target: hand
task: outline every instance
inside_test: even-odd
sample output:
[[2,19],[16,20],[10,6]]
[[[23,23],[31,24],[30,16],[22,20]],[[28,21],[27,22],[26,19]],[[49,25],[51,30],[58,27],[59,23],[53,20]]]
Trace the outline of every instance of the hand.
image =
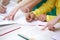
[[39,20],[44,22],[45,20],[46,22],[46,14],[40,14],[38,17]]
[[7,19],[8,20],[14,20],[14,15],[11,14],[7,16],[2,19],[5,20]]
[[47,24],[42,30],[44,30],[48,27],[49,30],[51,31],[55,31],[55,29],[54,25],[52,25],[49,21]]
[[2,13],[2,14],[6,12],[6,7],[4,6],[0,6],[0,13]]
[[57,16],[57,17],[47,23],[47,25],[41,30],[44,30],[48,27],[49,30],[54,31],[55,29],[54,25],[60,20],[60,15]]
[[29,13],[26,15],[26,19],[28,22],[32,22],[34,20],[35,16],[33,13]]
[[55,20],[54,22],[54,18],[53,20],[49,21],[47,24],[42,30],[44,30],[48,27],[49,30],[51,31],[55,31],[55,27],[54,26],[56,22]]

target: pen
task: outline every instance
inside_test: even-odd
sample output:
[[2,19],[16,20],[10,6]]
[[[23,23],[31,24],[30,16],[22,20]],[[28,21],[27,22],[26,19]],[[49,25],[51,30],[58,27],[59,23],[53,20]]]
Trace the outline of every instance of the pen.
[[30,40],[29,39],[19,34],[17,35],[19,36],[26,40]]

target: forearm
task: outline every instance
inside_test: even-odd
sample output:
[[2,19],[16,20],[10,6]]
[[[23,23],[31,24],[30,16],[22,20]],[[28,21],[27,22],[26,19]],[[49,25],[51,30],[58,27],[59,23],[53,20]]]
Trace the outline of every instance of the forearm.
[[16,13],[19,9],[19,7],[15,7],[10,13],[10,15],[15,15]]
[[35,0],[25,6],[27,8],[31,11],[33,7],[37,5],[41,0]]
[[18,10],[22,7],[35,0],[26,0],[24,1],[23,1],[18,4],[17,5],[11,12],[11,14],[12,12],[14,16]]
[[35,0],[25,0],[21,1],[18,5],[19,7],[23,7],[30,3],[34,1]]
[[60,14],[56,17],[58,17],[58,20],[60,20]]
[[60,19],[60,15],[57,16],[57,17],[52,20],[54,26]]

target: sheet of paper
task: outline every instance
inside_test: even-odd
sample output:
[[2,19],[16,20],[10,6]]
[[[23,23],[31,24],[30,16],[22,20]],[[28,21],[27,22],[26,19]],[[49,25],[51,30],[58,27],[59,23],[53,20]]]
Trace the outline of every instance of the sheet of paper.
[[[9,40],[8,39],[13,40],[14,39],[14,40],[17,40],[17,38],[19,39],[19,38],[22,38],[18,36],[18,34],[19,34],[27,38],[29,38],[29,39],[34,39],[34,40],[48,40],[49,39],[49,40],[53,40],[51,38],[53,36],[53,32],[50,31],[48,30],[45,30],[45,31],[41,30],[42,26],[20,26],[22,28],[16,31],[9,33],[5,35],[3,37],[1,37],[1,39]],[[10,25],[10,26],[3,27],[2,31],[0,27],[0,34],[2,34],[11,30],[19,27],[19,25],[16,24],[16,25]],[[3,29],[5,29],[4,31]],[[11,38],[11,37],[13,37]],[[16,39],[15,38],[16,37]],[[40,27],[40,28],[39,28]],[[28,33],[27,33],[28,32]],[[17,35],[17,36],[16,36]],[[18,37],[17,37],[18,36]],[[6,39],[5,39],[6,38]]]
[[60,30],[58,31],[56,31],[54,36],[51,37],[56,40],[60,40]]
[[55,25],[56,29],[55,33],[54,31],[55,35],[51,37],[56,40],[60,40],[60,23],[59,23]]
[[[52,37],[52,38],[56,40],[60,40],[60,33],[57,33],[57,34]],[[60,32],[60,31],[59,30],[59,32]]]
[[[26,26],[22,27],[22,28],[19,33],[21,35],[27,38],[37,40],[49,40],[47,39],[52,40],[51,36],[52,37],[54,35],[53,32],[52,32],[48,30],[44,30],[46,31],[41,30],[42,26]],[[39,29],[39,27],[40,27],[40,28]],[[28,33],[27,34],[27,32],[28,32]]]
[[15,24],[17,22],[10,21],[4,20],[6,21],[1,21],[0,23],[0,27],[4,25]]

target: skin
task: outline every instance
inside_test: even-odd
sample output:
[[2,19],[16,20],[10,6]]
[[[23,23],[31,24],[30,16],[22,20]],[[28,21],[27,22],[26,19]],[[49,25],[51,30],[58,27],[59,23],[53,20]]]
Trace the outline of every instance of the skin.
[[1,2],[2,5],[0,5],[0,13],[3,14],[6,12],[6,7],[10,0],[2,0],[2,4]]
[[[41,29],[44,30],[48,27],[49,30],[51,31],[55,31],[55,27],[54,26],[60,19],[60,15],[57,16],[57,17],[47,23],[47,25],[43,28]],[[26,19],[29,23],[30,22],[34,21],[36,16],[32,13],[29,13],[29,14]],[[46,14],[42,14],[36,18],[38,19],[36,20],[45,21],[46,19]]]
[[[5,19],[10,20],[14,20],[14,17],[17,11],[20,9],[25,13],[29,12],[28,11],[29,8],[29,11],[32,11],[30,10],[42,0],[23,0],[25,1],[21,1],[15,8],[16,9],[14,9],[10,12],[8,16],[4,17],[4,21]],[[36,3],[36,1],[37,1],[37,2]]]
[[10,0],[3,0],[2,4],[5,6],[7,6],[9,4]]
[[26,19],[28,22],[37,21],[38,20],[44,22],[46,21],[46,14],[41,14],[37,17],[33,12],[29,13],[27,13],[28,15],[27,14]]
[[45,30],[48,26],[48,28],[50,31],[55,31],[55,27],[54,26],[60,19],[60,15],[57,16],[57,17],[47,23],[47,25],[41,30]]
[[6,12],[6,8],[4,6],[0,6],[0,13],[3,14]]
[[43,22],[46,22],[46,16],[48,15],[44,14],[40,14],[38,17],[39,20]]
[[27,22],[31,22],[34,21],[36,16],[32,13],[28,13],[26,16],[26,20]]
[[22,1],[23,0],[18,0],[18,3]]

